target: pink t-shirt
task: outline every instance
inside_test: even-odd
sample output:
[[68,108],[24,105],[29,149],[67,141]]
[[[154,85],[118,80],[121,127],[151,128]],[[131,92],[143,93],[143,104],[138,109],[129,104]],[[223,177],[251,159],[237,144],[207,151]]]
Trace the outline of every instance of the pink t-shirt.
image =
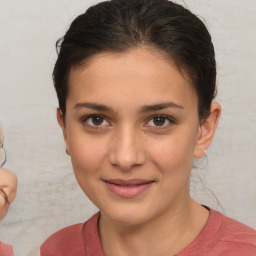
[[13,249],[13,247],[11,245],[7,244],[4,243],[0,241],[0,256],[14,256]]
[[[209,218],[206,225],[196,239],[188,246],[175,256],[256,256],[256,231],[241,223],[227,217],[218,212],[211,209]],[[41,247],[41,256],[106,256],[103,251],[101,245],[97,225],[99,217],[99,213],[96,213],[91,219],[84,223],[72,225],[61,230],[55,233],[47,239]]]

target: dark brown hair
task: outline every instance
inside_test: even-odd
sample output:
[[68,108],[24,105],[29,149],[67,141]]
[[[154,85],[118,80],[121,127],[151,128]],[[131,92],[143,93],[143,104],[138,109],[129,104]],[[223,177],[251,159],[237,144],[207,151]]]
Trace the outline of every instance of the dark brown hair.
[[58,56],[53,73],[53,78],[59,102],[59,106],[65,118],[66,108],[66,100],[68,92],[68,79],[71,68],[75,66],[82,65],[90,58],[95,55],[104,52],[123,52],[136,47],[144,46],[156,49],[168,56],[176,65],[189,79],[198,96],[198,112],[201,119],[205,118],[209,115],[210,105],[216,93],[216,68],[214,48],[211,39],[211,37],[206,27],[200,19],[182,6],[167,0],[112,0],[102,2],[89,8],[86,12],[77,17],[73,22],[63,38],[57,41]]

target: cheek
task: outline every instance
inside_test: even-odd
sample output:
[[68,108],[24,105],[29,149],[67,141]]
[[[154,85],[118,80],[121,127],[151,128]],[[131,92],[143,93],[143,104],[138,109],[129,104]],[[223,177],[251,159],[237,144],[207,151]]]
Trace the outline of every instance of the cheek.
[[154,164],[158,166],[161,170],[166,171],[171,170],[175,173],[175,170],[180,171],[180,168],[183,168],[190,172],[193,162],[193,157],[195,142],[191,141],[191,137],[182,136],[180,137],[171,138],[162,140],[157,143],[152,143],[150,148],[150,152],[151,158]]
[[93,138],[93,139],[88,136],[78,136],[76,137],[72,137],[69,144],[70,154],[75,174],[78,175],[83,175],[85,176],[90,174],[91,173],[95,173],[100,167],[103,164],[106,153],[107,147],[106,143],[98,138],[99,139]]

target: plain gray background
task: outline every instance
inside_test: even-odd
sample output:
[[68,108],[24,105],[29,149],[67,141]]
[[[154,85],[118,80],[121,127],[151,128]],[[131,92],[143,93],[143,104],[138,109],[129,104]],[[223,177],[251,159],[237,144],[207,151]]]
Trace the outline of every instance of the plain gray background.
[[[4,129],[6,150],[8,154],[8,160],[6,166],[17,174],[19,181],[18,195],[7,216],[0,226],[0,238],[6,242],[14,244],[15,256],[33,256],[38,254],[40,244],[53,232],[70,224],[85,221],[97,210],[82,193],[75,180],[69,158],[66,156],[61,131],[57,124],[55,117],[57,102],[51,78],[51,74],[56,57],[55,48],[55,41],[64,34],[71,21],[95,1],[91,0],[54,0],[50,1],[36,0],[0,0],[0,119]],[[208,0],[175,1],[184,4],[204,20],[212,35],[215,47],[218,66],[218,99],[223,109],[221,120],[212,146],[208,152],[208,161],[204,161],[193,173],[202,177],[208,190],[203,189],[201,184],[192,178],[192,192],[200,202],[225,212],[225,214],[256,228],[256,170],[255,166],[256,152],[256,40],[256,0]],[[217,197],[222,207],[217,203],[213,195]]]

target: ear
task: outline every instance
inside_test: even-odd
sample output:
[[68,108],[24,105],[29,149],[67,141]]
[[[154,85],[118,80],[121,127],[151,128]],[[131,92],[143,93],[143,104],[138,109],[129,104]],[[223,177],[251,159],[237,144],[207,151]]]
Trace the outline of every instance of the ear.
[[221,108],[219,104],[215,102],[214,101],[211,105],[210,114],[208,118],[202,122],[200,126],[198,131],[198,135],[194,152],[194,157],[197,158],[201,158],[205,155],[205,150],[209,147],[213,139],[214,135],[220,116],[221,112]]
[[58,107],[57,112],[57,120],[62,130],[64,139],[66,146],[66,152],[69,156],[70,155],[69,150],[68,144],[67,141],[67,134],[66,127],[63,115],[60,109]]

